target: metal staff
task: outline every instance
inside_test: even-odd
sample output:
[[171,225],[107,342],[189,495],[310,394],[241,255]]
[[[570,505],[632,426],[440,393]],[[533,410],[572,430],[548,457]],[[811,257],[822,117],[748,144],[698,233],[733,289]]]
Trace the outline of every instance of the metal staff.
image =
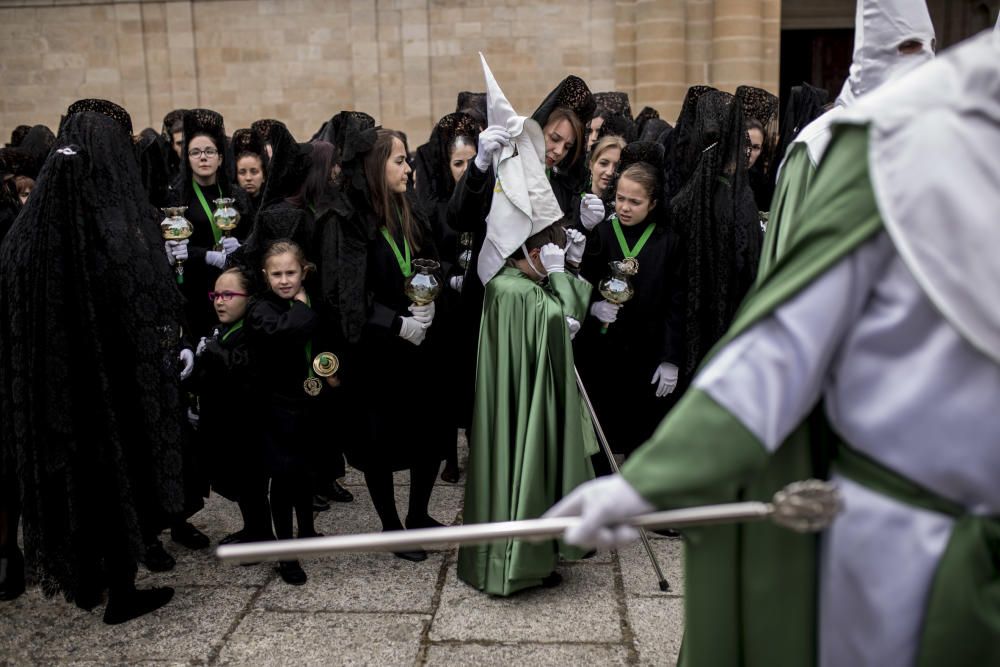
[[[402,551],[428,546],[483,543],[514,538],[533,541],[561,538],[567,529],[581,523],[580,517],[558,517],[363,534],[357,534],[219,546],[215,554],[223,561],[247,562],[288,560],[349,552]],[[702,526],[737,522],[753,522],[769,519],[782,526],[801,532],[815,532],[825,528],[840,510],[841,502],[835,485],[816,480],[793,483],[777,493],[770,503],[753,501],[698,507],[639,515],[628,520],[628,524],[641,529],[646,528]]]
[[[574,364],[574,372],[578,388],[590,415],[595,430],[603,450],[614,473],[618,474],[620,470],[603,430],[597,415],[577,369]],[[639,528],[639,534],[644,548],[657,577],[660,590],[665,592],[669,590],[670,586],[664,575],[644,529]]]

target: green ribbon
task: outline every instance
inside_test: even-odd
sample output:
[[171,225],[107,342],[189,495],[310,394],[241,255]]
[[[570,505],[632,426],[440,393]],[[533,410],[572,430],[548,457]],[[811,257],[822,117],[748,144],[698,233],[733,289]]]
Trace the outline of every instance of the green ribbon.
[[1000,517],[972,515],[960,504],[940,496],[841,442],[835,462],[836,469],[848,478],[866,487],[911,506],[952,517],[955,521],[950,539],[938,565],[927,602],[917,658],[918,667],[941,665],[1000,665]]
[[397,244],[388,229],[383,226],[381,232],[386,241],[389,245],[395,256],[400,269],[404,277],[407,278],[412,275],[411,260],[411,248],[404,234],[403,236],[405,256],[401,252]]
[[243,328],[244,324],[244,320],[240,319],[231,327],[223,335],[221,340],[224,342],[234,333],[239,330]]
[[[220,242],[222,233],[215,224],[213,213],[208,205],[207,201],[198,183],[192,178],[192,182],[196,194],[203,209],[210,223],[216,245]],[[223,195],[220,185],[219,187],[217,183],[220,199]]]
[[648,223],[646,228],[633,248],[629,248],[623,233],[621,225],[617,215],[612,215],[612,225],[621,250],[625,258],[633,258],[637,257],[652,234],[655,227],[655,223]]

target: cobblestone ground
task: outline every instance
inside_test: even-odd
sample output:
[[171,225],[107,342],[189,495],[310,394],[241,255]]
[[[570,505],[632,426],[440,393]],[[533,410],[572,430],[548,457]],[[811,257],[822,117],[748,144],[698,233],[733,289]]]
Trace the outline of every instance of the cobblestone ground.
[[[301,588],[285,585],[269,563],[247,567],[221,565],[209,550],[194,552],[169,542],[169,533],[163,534],[164,543],[177,559],[177,568],[167,573],[149,573],[140,567],[139,586],[170,585],[176,589],[175,599],[163,609],[119,627],[102,624],[103,606],[86,613],[58,598],[46,599],[34,588],[13,602],[0,603],[0,665],[68,665],[158,663],[181,665],[249,664],[299,664],[484,665],[675,664],[682,633],[683,566],[680,540],[650,536],[672,590],[662,593],[641,545],[560,566],[564,581],[558,588],[527,591],[507,599],[487,596],[456,580],[456,549],[432,552],[426,562],[413,564],[386,554],[357,554],[302,562],[310,580]],[[325,534],[378,531],[380,526],[359,473],[350,471],[345,484],[357,499],[317,515],[316,528]],[[236,506],[215,495],[191,521],[214,540],[241,527]],[[431,501],[431,514],[445,523],[461,521],[464,476],[457,486],[439,481]],[[406,476],[396,477],[398,506],[405,512]]]

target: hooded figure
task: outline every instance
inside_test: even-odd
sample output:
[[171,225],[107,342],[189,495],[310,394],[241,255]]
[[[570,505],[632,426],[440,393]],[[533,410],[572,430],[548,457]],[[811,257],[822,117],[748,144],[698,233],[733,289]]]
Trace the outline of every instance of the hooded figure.
[[[544,142],[537,122],[516,115],[482,58],[487,84],[489,125],[506,127],[511,142],[493,155],[493,171],[498,174],[488,221],[488,238],[478,267],[486,285],[479,336],[477,375],[464,514],[465,524],[538,517],[548,505],[594,475],[588,458],[598,450],[595,435],[576,385],[567,317],[579,324],[589,302],[590,284],[565,271],[565,230],[556,221],[563,218],[544,172]],[[459,550],[458,578],[489,594],[508,596],[527,587],[555,585],[560,580],[555,570],[559,557],[578,558],[583,553],[563,547],[555,540],[538,543],[507,540],[486,545],[466,547]],[[574,230],[572,236],[581,259],[585,238]]]
[[799,219],[797,208],[805,198],[817,166],[831,137],[831,124],[860,97],[934,57],[935,34],[925,0],[857,0],[856,29],[854,54],[849,76],[836,101],[836,107],[809,124],[795,139],[782,159],[762,256],[762,272],[768,270],[784,252],[791,231],[783,228],[783,219]]
[[70,106],[55,147],[42,169],[37,188],[2,246],[0,281],[0,407],[4,461],[16,461],[20,473],[28,579],[40,583],[47,596],[59,592],[88,610],[100,602],[102,589],[111,588],[104,622],[118,623],[167,603],[171,589],[135,592],[136,561],[143,553],[141,526],[153,513],[179,511],[183,497],[181,479],[182,414],[178,363],[180,299],[158,235],[153,232],[161,216],[147,203],[133,151],[130,118],[123,108],[102,100],[83,100]]
[[681,665],[991,665],[1000,663],[1000,490],[998,486],[1000,417],[993,398],[1000,394],[1000,306],[995,288],[1000,276],[992,251],[1000,241],[995,211],[1000,210],[1000,38],[986,31],[870,95],[841,115],[791,235],[789,250],[750,294],[732,328],[700,373],[693,388],[649,441],[623,467],[621,476],[584,490],[555,514],[583,512],[583,530],[566,538],[588,543],[596,525],[615,525],[637,512],[710,503],[766,499],[790,480],[829,475],[842,495],[842,509],[819,538],[764,524],[705,527],[686,531],[686,633]]

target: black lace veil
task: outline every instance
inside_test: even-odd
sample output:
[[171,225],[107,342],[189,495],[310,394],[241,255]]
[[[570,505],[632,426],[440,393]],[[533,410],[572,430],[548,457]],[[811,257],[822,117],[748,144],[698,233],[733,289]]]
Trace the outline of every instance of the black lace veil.
[[[563,107],[570,109],[577,115],[583,127],[587,127],[596,110],[596,106],[593,95],[583,80],[571,74],[563,80],[545,99],[532,115],[533,119],[544,129],[552,112],[558,108]],[[570,192],[578,192],[584,188],[589,174],[587,168],[584,149],[580,151],[575,161],[572,154],[565,157],[555,168],[551,180],[561,182]],[[586,133],[582,139],[586,142]]]
[[435,203],[448,200],[454,189],[454,183],[449,166],[451,145],[459,137],[464,137],[475,149],[478,143],[479,123],[474,116],[456,111],[441,118],[432,131],[428,142],[417,148],[415,164],[416,182],[416,193],[421,204]]

